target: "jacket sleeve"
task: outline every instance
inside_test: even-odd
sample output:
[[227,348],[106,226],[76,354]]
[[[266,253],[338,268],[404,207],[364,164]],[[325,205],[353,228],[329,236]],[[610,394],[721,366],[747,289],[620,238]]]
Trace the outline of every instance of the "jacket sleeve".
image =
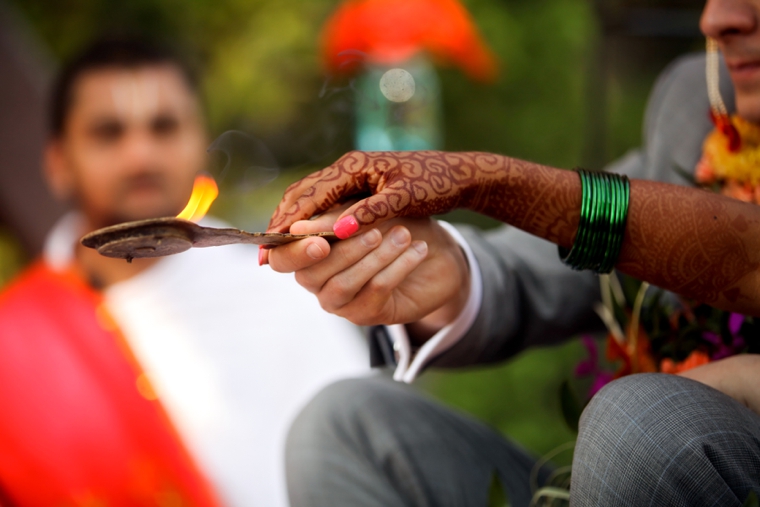
[[[505,226],[486,233],[468,227],[459,228],[476,256],[483,279],[483,299],[476,320],[467,333],[452,347],[430,362],[431,366],[450,367],[493,362],[508,358],[526,347],[560,342],[578,333],[599,331],[604,327],[593,311],[593,304],[600,299],[598,275],[571,270],[561,262],[555,245],[516,229]],[[673,62],[659,77],[648,102],[644,122],[644,143],[642,148],[632,151],[608,166],[606,170],[624,174],[632,178],[656,180],[677,184],[689,184],[683,173],[691,173],[701,155],[702,142],[712,128],[709,119],[709,108],[704,75],[704,55],[689,55]],[[726,72],[722,70],[723,97],[729,108],[733,108],[733,94]]]

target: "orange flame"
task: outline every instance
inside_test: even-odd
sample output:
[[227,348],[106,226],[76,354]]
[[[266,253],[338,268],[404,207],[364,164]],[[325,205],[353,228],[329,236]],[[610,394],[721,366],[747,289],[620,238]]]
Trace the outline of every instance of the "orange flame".
[[176,217],[191,221],[196,222],[203,218],[218,195],[218,188],[213,178],[207,175],[196,175],[191,196],[185,208]]

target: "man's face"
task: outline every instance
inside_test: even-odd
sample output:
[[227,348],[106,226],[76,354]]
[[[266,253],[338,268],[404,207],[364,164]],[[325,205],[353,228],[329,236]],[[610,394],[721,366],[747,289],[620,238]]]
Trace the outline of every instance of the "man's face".
[[204,168],[206,142],[196,99],[178,70],[169,64],[128,69],[110,68],[94,70],[83,74],[74,85],[72,105],[66,118],[63,133],[52,149],[57,152],[54,172],[87,216],[92,226],[100,227],[125,221],[176,215],[188,201],[195,175]]
[[749,121],[760,123],[760,27],[758,23],[760,19],[760,0],[707,0],[701,19],[700,26],[703,33],[717,41],[724,56],[735,88],[737,111],[739,115]]

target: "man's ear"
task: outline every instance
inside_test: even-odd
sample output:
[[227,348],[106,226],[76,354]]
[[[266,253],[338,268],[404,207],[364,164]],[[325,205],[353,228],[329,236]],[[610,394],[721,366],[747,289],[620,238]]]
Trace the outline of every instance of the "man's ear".
[[73,195],[74,186],[73,175],[68,163],[63,152],[63,148],[59,139],[52,139],[47,142],[44,154],[44,174],[50,190],[56,198],[62,201],[67,201],[71,199]]

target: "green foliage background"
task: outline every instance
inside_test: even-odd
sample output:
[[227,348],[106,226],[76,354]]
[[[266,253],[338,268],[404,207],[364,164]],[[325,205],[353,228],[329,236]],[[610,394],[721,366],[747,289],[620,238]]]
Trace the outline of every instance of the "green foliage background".
[[[104,33],[140,33],[168,41],[183,49],[200,70],[211,138],[229,129],[240,129],[267,141],[286,169],[275,183],[252,195],[230,195],[220,200],[213,210],[241,226],[261,225],[289,182],[333,159],[351,147],[349,111],[343,111],[336,120],[326,120],[318,94],[325,79],[319,57],[320,26],[338,3],[332,0],[14,0],[18,8],[57,59],[67,58],[91,38]],[[445,124],[445,148],[451,150],[483,150],[504,153],[559,167],[598,166],[639,144],[643,107],[652,81],[668,60],[680,53],[700,46],[696,38],[646,40],[611,34],[599,20],[600,3],[589,0],[463,0],[486,40],[502,62],[499,80],[490,86],[472,83],[455,69],[441,68]],[[574,437],[560,417],[558,391],[561,381],[571,376],[573,366],[584,354],[576,341],[551,349],[530,351],[504,365],[467,371],[427,373],[420,384],[431,394],[486,421],[541,454]],[[318,132],[330,129],[338,133],[318,157],[303,153],[293,139],[305,132]],[[607,10],[631,3],[650,8],[669,3],[700,8],[702,1],[611,0],[603,5]],[[15,249],[0,248],[0,255],[16,256],[0,276],[0,284],[20,262]],[[460,212],[454,217],[489,227],[495,224]],[[335,128],[334,121],[346,123],[349,128]]]

